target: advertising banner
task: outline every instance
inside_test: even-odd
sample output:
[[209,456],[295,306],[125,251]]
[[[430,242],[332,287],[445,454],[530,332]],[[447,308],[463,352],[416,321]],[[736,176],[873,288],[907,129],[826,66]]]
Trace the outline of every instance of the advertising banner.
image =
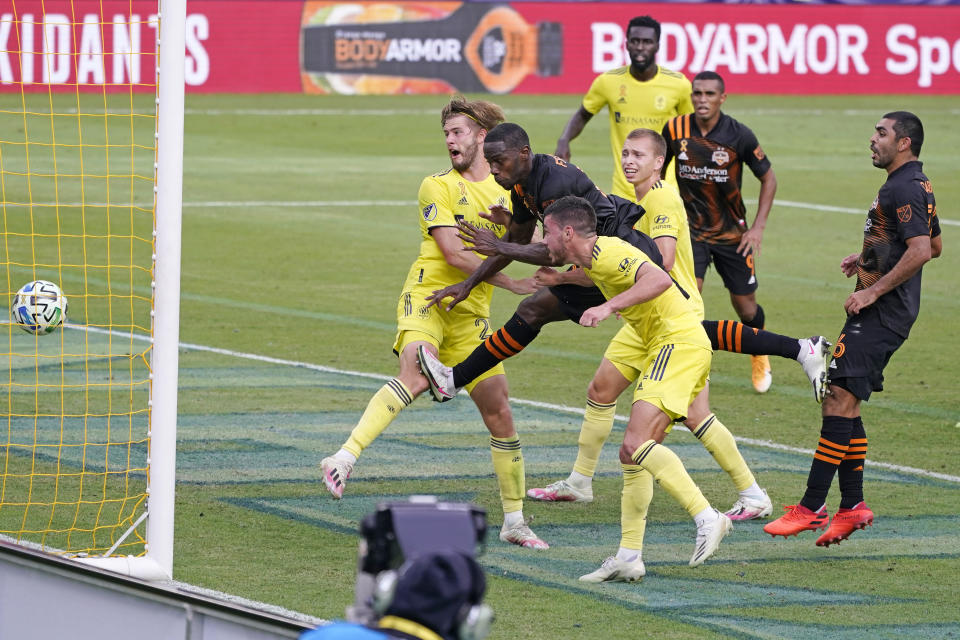
[[[723,73],[731,90],[738,93],[813,94],[960,93],[960,8],[953,6],[844,5],[578,2],[338,2],[322,0],[191,0],[188,4],[185,69],[188,92],[429,93],[469,92],[518,93],[583,93],[597,74],[626,63],[623,28],[632,16],[651,14],[663,24],[658,63],[691,76],[705,68]],[[46,91],[52,83],[78,83],[82,90],[133,82],[152,92],[157,29],[156,2],[101,0],[0,1],[0,91]]]

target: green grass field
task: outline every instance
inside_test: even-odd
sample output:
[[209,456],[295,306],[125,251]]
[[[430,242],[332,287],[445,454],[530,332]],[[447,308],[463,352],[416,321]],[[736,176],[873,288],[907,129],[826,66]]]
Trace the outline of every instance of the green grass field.
[[[738,524],[713,558],[697,570],[686,567],[695,533],[687,515],[664,491],[655,492],[644,551],[648,574],[639,585],[585,585],[576,580],[615,550],[619,539],[620,482],[615,443],[605,447],[592,505],[525,504],[525,512],[552,549],[539,553],[502,544],[496,539],[501,513],[483,423],[467,398],[440,406],[422,396],[363,454],[341,502],[331,500],[319,480],[318,462],[341,445],[372,394],[397,368],[392,352],[397,294],[418,247],[415,196],[422,177],[449,166],[438,125],[444,97],[189,96],[186,114],[178,467],[175,579],[328,618],[339,618],[352,598],[358,521],[380,501],[422,492],[480,504],[488,510],[492,532],[482,561],[490,576],[487,600],[498,614],[492,638],[631,638],[661,634],[671,638],[960,637],[958,541],[960,490],[957,342],[950,326],[960,307],[955,291],[960,260],[955,249],[960,195],[953,155],[960,144],[955,99],[906,97],[730,97],[724,111],[752,126],[777,171],[779,189],[758,262],[759,300],[766,310],[768,328],[787,335],[836,337],[844,321],[843,302],[854,284],[839,273],[839,259],[859,250],[865,214],[886,174],[870,165],[868,141],[876,120],[886,111],[907,108],[921,115],[928,135],[922,156],[939,201],[945,255],[925,268],[922,315],[886,371],[886,391],[864,406],[868,439],[867,500],[877,515],[874,526],[827,550],[813,546],[814,535],[771,541],[758,521]],[[617,323],[609,321],[596,330],[552,324],[524,354],[507,364],[530,487],[565,477],[574,457],[585,388]],[[763,397],[752,392],[747,357],[720,352],[714,359],[711,407],[741,440],[744,456],[776,504],[792,504],[800,497],[819,430],[819,411],[798,364],[774,360],[774,386]],[[535,151],[552,153],[557,135],[578,103],[578,96],[506,96],[495,98],[530,133]],[[696,440],[679,428],[668,439],[713,504],[726,509],[736,492]],[[612,173],[604,113],[573,143],[573,160],[606,189]],[[704,293],[708,318],[734,318],[721,281],[711,272]],[[499,290],[494,299],[494,324],[506,321],[520,299]],[[758,182],[747,176],[746,192],[755,198]],[[834,511],[840,496],[834,489],[827,506]]]

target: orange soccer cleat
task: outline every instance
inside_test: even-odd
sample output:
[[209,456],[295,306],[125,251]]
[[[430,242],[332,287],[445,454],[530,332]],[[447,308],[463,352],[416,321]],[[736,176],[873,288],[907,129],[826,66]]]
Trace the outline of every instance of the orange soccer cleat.
[[874,513],[861,501],[851,509],[839,509],[833,518],[828,529],[816,540],[816,545],[825,547],[846,540],[854,531],[872,525]]
[[798,534],[802,531],[824,529],[827,525],[830,519],[824,506],[817,513],[799,504],[784,507],[787,513],[764,526],[764,531],[774,537],[781,535],[785,537]]

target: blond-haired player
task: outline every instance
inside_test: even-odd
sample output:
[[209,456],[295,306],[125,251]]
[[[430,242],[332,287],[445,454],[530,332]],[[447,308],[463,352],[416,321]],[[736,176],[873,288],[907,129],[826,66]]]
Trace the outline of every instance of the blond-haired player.
[[[532,293],[536,288],[531,278],[516,280],[498,272],[473,290],[468,298],[450,312],[440,306],[429,306],[425,298],[435,290],[462,280],[481,264],[482,258],[466,250],[457,232],[457,220],[466,220],[502,236],[506,229],[480,217],[478,212],[492,206],[509,207],[509,194],[494,181],[482,151],[486,132],[504,120],[503,110],[493,103],[456,96],[442,109],[441,124],[452,167],[423,179],[419,192],[419,222],[422,238],[420,255],[409,270],[397,307],[398,327],[394,351],[399,356],[400,373],[377,391],[341,449],[321,462],[324,483],[334,498],[339,499],[360,455],[406,406],[429,387],[416,362],[419,346],[450,360],[464,358],[489,334],[489,308],[494,285],[521,295]],[[506,378],[501,364],[473,380],[467,387],[490,433],[490,446],[504,511],[504,523],[499,537],[504,541],[530,548],[547,548],[547,544],[537,537],[525,523],[522,510],[524,491],[524,461],[509,405]]]

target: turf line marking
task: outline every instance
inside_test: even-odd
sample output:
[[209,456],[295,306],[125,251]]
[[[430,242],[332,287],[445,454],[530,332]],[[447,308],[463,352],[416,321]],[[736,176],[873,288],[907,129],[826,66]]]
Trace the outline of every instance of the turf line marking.
[[[394,376],[338,369],[321,365],[201,345],[181,342],[178,348],[212,353],[267,363],[296,367],[316,371],[383,381],[391,380]],[[951,482],[960,483],[960,477],[927,470],[872,460],[870,465],[900,473],[907,473]],[[768,440],[762,440],[735,436],[736,440],[750,445],[808,455],[814,455],[813,450],[785,445]],[[547,409],[581,416],[585,413],[584,409],[569,406],[510,397],[511,402],[520,405]],[[97,328],[84,329],[96,333],[120,335],[131,338],[130,334]],[[147,336],[132,335],[133,339],[145,341],[152,340]],[[628,416],[616,415],[614,419],[627,423]],[[71,327],[81,329],[82,327]]]
[[[774,205],[780,206],[824,212],[850,214],[866,217],[867,212],[863,209],[852,208],[801,202],[776,199]],[[947,219],[939,216],[939,220],[942,225],[960,226],[960,221]],[[747,204],[756,204],[756,199],[744,199]]]
[[[183,202],[183,208],[238,208],[271,207],[344,207],[416,206],[418,202],[411,200],[366,200],[346,201],[332,200],[328,201],[209,201]],[[776,200],[775,205],[793,208],[824,212],[866,216],[866,210],[860,209],[785,200]],[[947,219],[940,217],[941,225],[960,226],[960,221]],[[756,199],[745,199],[746,204],[756,204]]]
[[[417,201],[411,200],[318,200],[312,201],[186,201],[182,203],[183,208],[259,208],[270,207],[293,208],[350,207],[400,207],[417,206]],[[823,212],[849,214],[865,217],[866,211],[861,209],[777,199],[774,205]],[[106,207],[111,206],[119,208],[129,207],[129,204],[85,203],[73,202],[69,203],[36,202],[32,205],[58,207]],[[940,217],[941,225],[960,226],[960,221]],[[747,198],[744,203],[756,205],[756,199]],[[138,205],[149,209],[148,204]]]

